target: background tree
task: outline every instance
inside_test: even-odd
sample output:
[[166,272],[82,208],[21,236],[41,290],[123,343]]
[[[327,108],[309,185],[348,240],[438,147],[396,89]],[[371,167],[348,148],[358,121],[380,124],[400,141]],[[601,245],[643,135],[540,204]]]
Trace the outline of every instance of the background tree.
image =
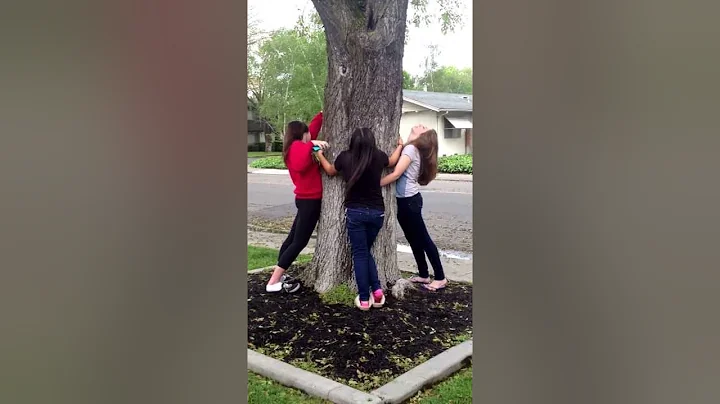
[[432,89],[433,83],[433,77],[432,73],[438,68],[437,58],[439,57],[440,52],[438,47],[436,44],[432,44],[428,46],[427,45],[428,53],[424,59],[424,76],[429,79],[429,83],[423,83],[423,85],[418,87],[426,91],[433,91],[428,89],[428,84]]
[[256,51],[257,43],[262,39],[262,32],[260,28],[260,22],[257,17],[253,7],[250,7],[248,14],[247,49],[248,73],[248,108],[255,113],[258,113],[257,109],[259,101],[262,92],[256,71],[257,69]]
[[414,90],[416,86],[415,84],[415,80],[412,75],[406,71],[402,71],[403,77],[403,84],[402,86],[403,90]]
[[261,109],[265,102],[264,77],[264,73],[263,66],[260,62],[257,54],[252,54],[248,53],[248,78],[247,82],[248,92],[248,109],[253,112],[256,120],[260,120],[270,125],[271,133],[264,133],[265,149],[266,152],[272,152],[272,147],[273,139],[277,133],[275,126],[266,119],[262,114]]
[[248,21],[247,42],[247,46],[248,54],[250,54],[254,46],[264,38],[267,33],[261,28],[261,23],[256,14],[254,7],[250,6],[248,12]]
[[426,89],[426,91],[455,93],[462,94],[472,94],[472,68],[459,69],[452,66],[444,66],[426,72],[416,80],[416,87]]
[[[264,103],[264,80],[262,67],[258,53],[259,44],[266,39],[269,33],[262,29],[261,24],[252,6],[250,6],[248,14],[247,53],[248,75],[248,91],[247,98],[249,111],[253,112],[255,119],[263,121],[270,124],[261,114],[260,106]],[[273,133],[266,133],[264,136],[266,153],[272,151]]]
[[248,77],[249,103],[260,117],[269,123],[274,133],[281,134],[287,122],[294,120],[307,121],[322,108],[323,88],[327,74],[326,66],[327,62],[324,33],[318,15],[306,17],[302,15],[293,29],[280,30],[272,33],[257,43],[257,50],[248,54]]
[[[412,4],[414,12],[410,17],[411,23],[417,25],[428,23],[435,18],[441,23],[441,31],[446,32],[460,21],[459,0],[437,0],[440,12],[435,15],[429,12],[427,0],[369,0],[365,1],[341,0],[312,0],[324,27],[328,60],[327,79],[324,92],[325,112],[323,131],[332,148],[328,154],[331,162],[340,151],[347,149],[351,132],[356,127],[369,127],[374,131],[378,147],[389,153],[396,146],[401,115],[403,76],[402,65],[408,18],[408,6]],[[323,209],[319,225],[317,247],[310,267],[303,275],[304,281],[320,292],[324,292],[341,283],[353,284],[352,263],[343,215],[344,184],[342,179],[324,176]],[[387,208],[385,225],[372,250],[378,266],[380,280],[383,284],[392,283],[400,277],[396,254],[396,226],[393,184],[383,191]]]

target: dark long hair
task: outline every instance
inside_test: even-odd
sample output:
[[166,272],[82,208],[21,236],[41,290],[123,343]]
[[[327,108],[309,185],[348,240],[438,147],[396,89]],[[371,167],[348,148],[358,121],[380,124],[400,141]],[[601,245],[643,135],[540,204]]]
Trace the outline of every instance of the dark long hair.
[[418,183],[423,186],[427,185],[436,178],[438,167],[438,162],[437,158],[438,152],[438,139],[436,131],[431,129],[419,135],[416,139],[408,143],[414,145],[420,153],[421,159],[421,166],[418,178]]
[[374,152],[376,149],[376,143],[374,135],[371,129],[367,128],[356,128],[352,134],[348,151],[351,156],[351,164],[352,170],[347,182],[346,189],[346,195],[349,194],[350,190],[357,182],[362,175],[371,164]]
[[304,123],[300,121],[293,121],[288,124],[284,136],[282,153],[283,161],[287,164],[288,151],[291,145],[294,141],[303,139],[303,135],[309,131],[308,126]]

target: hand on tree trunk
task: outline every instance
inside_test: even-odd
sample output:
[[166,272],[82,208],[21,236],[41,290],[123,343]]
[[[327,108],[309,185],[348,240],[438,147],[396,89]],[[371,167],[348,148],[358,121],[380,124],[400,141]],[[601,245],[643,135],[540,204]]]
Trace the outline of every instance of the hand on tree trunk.
[[318,146],[322,149],[320,150],[324,150],[329,147],[329,144],[325,141],[316,140],[312,140],[313,145]]

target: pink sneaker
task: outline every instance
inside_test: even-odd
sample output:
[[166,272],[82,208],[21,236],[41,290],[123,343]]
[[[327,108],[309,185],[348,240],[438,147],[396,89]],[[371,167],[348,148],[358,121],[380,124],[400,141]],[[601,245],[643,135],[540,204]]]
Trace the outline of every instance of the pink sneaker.
[[358,295],[355,300],[355,304],[360,310],[364,311],[368,311],[371,307],[371,303],[368,301],[360,301],[360,299],[359,295]]
[[385,303],[385,297],[384,293],[382,289],[378,289],[372,293],[373,301],[373,307],[378,308],[382,307]]

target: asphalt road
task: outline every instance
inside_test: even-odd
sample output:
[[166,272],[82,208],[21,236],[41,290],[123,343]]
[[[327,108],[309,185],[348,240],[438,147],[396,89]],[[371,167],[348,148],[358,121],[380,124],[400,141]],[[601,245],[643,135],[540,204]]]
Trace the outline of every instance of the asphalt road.
[[[444,181],[435,181],[422,190],[424,205],[423,213],[430,233],[438,247],[443,250],[465,252],[472,252],[472,182]],[[248,209],[249,219],[251,223],[258,221],[286,221],[294,216],[296,210],[294,205],[293,186],[287,175],[265,174],[248,173]],[[399,230],[398,235],[398,243],[408,244]]]

